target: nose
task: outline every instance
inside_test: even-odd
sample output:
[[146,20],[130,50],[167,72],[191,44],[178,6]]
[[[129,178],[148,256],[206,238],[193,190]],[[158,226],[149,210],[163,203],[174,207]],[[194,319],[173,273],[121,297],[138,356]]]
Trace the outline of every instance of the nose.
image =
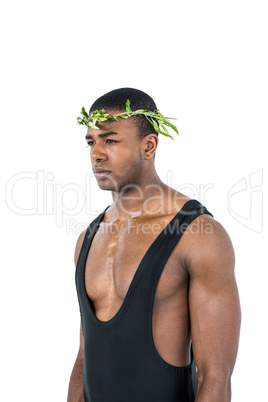
[[100,161],[107,160],[107,154],[106,154],[103,146],[99,143],[95,143],[95,144],[91,149],[91,157],[92,161]]

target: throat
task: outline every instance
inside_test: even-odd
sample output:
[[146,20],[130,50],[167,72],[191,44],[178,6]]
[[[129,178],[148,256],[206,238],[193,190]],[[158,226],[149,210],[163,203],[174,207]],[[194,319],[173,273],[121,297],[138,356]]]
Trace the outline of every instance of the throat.
[[167,198],[170,197],[168,186],[162,183],[160,179],[158,177],[146,184],[133,186],[129,192],[124,194],[118,193],[113,193],[113,203],[106,213],[105,220],[110,219],[111,221],[144,216],[149,217],[172,213],[172,211],[167,211]]

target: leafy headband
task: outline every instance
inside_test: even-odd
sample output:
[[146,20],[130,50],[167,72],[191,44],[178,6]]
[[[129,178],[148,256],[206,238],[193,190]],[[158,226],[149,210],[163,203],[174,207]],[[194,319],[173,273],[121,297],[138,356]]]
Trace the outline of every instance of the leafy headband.
[[134,116],[140,115],[144,115],[149,122],[157,133],[161,134],[174,139],[169,133],[166,127],[167,126],[171,128],[178,134],[179,134],[177,127],[168,121],[175,118],[164,117],[158,110],[154,111],[149,111],[141,109],[134,111],[131,110],[130,106],[130,102],[128,99],[126,103],[126,111],[115,115],[111,115],[107,113],[104,113],[104,109],[100,110],[101,111],[96,110],[91,113],[90,118],[83,106],[81,110],[82,117],[77,117],[77,123],[80,125],[84,125],[96,129],[100,128],[95,125],[99,122],[105,123],[117,121],[121,118],[125,119]]

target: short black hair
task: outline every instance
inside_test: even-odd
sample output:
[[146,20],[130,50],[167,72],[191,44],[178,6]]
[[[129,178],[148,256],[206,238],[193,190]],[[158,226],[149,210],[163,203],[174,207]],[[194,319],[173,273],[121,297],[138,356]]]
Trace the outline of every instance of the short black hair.
[[[124,87],[117,89],[111,91],[98,98],[92,105],[88,113],[98,110],[104,109],[107,111],[112,111],[114,110],[123,111],[127,110],[125,105],[128,99],[130,102],[130,106],[133,111],[140,109],[156,112],[157,108],[154,101],[149,95],[142,91],[137,89]],[[158,134],[153,127],[148,121],[144,115],[132,116],[139,130],[138,135],[142,138],[151,133]]]

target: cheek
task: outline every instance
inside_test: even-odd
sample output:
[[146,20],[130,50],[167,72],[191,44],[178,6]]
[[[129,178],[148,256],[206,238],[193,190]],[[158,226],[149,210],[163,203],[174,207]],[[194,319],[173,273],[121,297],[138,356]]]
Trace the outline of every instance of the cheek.
[[114,175],[120,182],[125,179],[136,182],[137,177],[139,177],[142,169],[143,163],[142,157],[140,149],[136,146],[133,150],[129,147],[126,147],[117,152],[112,154],[110,161],[111,170],[113,171]]
[[130,144],[119,147],[116,147],[110,151],[108,156],[109,156],[110,161],[111,161],[119,165],[135,165],[135,164],[140,162],[141,158],[141,152],[140,147],[136,144]]

